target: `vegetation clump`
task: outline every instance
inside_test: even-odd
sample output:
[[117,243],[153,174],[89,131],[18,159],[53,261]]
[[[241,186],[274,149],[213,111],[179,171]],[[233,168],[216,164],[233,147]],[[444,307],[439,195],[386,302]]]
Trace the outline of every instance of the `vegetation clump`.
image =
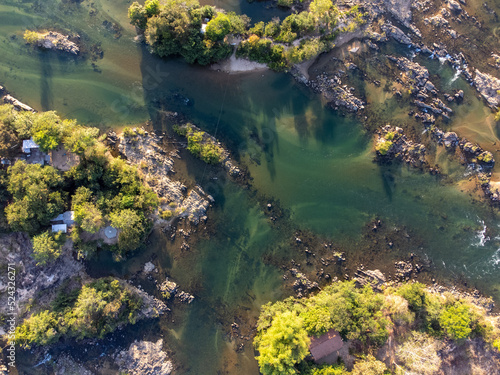
[[[438,351],[443,347],[442,338],[457,342],[474,337],[482,338],[492,349],[496,350],[500,339],[500,330],[486,315],[485,311],[466,301],[448,294],[443,295],[427,291],[424,285],[418,283],[404,284],[397,287],[387,287],[383,293],[376,293],[368,286],[356,288],[354,282],[338,282],[326,287],[316,295],[300,299],[290,297],[286,300],[263,306],[257,326],[257,333],[254,343],[260,368],[263,374],[360,374],[385,374],[398,369],[409,373],[428,374],[436,373],[441,363]],[[318,366],[306,360],[308,354],[308,337],[319,337],[332,329],[337,330],[344,341],[350,340],[362,349],[360,360],[355,363],[352,372],[348,372],[343,366]],[[396,362],[384,363],[369,355],[386,342],[391,332],[405,331],[410,333],[396,349]]]
[[79,339],[94,337],[101,338],[113,331],[118,327],[125,324],[135,324],[143,302],[139,295],[122,282],[108,278],[104,278],[91,282],[74,291],[68,296],[60,296],[56,299],[52,310],[44,310],[33,315],[16,328],[16,340],[23,348],[30,348],[33,344],[40,345],[48,345],[56,342],[63,336]]
[[[273,70],[286,70],[292,65],[312,58],[334,47],[333,42],[339,31],[352,31],[357,27],[364,23],[363,16],[356,5],[342,12],[333,4],[332,0],[313,0],[306,11],[291,14],[282,21],[275,19],[268,23],[260,22],[251,27],[249,18],[219,10],[212,6],[200,6],[196,0],[167,0],[164,5],[155,0],[147,0],[144,7],[135,1],[129,8],[129,17],[132,24],[144,31],[146,43],[151,47],[152,51],[162,57],[180,55],[188,62],[204,65],[213,63],[229,57],[234,50],[228,38],[233,35],[240,36],[244,39],[237,48],[237,56],[267,64]],[[279,6],[290,7],[294,0],[279,0]],[[296,45],[291,44],[299,39],[303,39]]]
[[174,131],[180,135],[187,138],[188,144],[187,148],[190,153],[209,164],[217,164],[221,162],[223,157],[223,149],[213,141],[211,137],[207,136],[205,132],[195,129],[192,124],[188,124],[181,126],[174,126]]

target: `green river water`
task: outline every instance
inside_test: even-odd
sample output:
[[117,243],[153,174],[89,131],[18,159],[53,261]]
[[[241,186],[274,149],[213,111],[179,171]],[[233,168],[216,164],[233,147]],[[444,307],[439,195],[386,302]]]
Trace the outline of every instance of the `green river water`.
[[[113,275],[124,276],[136,272],[155,254],[159,271],[172,277],[184,289],[195,292],[196,301],[179,309],[150,328],[162,334],[183,374],[258,374],[250,343],[239,354],[223,335],[236,316],[253,321],[261,304],[284,297],[282,270],[263,261],[269,255],[287,259],[286,246],[296,228],[308,230],[341,246],[348,258],[360,255],[358,245],[365,225],[376,217],[394,227],[406,228],[419,240],[419,245],[396,249],[395,254],[406,256],[411,252],[432,261],[434,273],[450,280],[463,280],[500,299],[500,222],[495,210],[474,201],[458,182],[463,180],[466,170],[444,154],[438,154],[437,161],[450,176],[446,181],[399,166],[379,166],[373,162],[372,140],[359,122],[339,115],[324,106],[320,98],[288,76],[267,71],[232,75],[187,65],[175,59],[162,60],[150,55],[144,47],[134,42],[135,32],[128,24],[126,10],[131,1],[101,0],[77,2],[52,0],[38,2],[3,0],[0,5],[0,82],[17,98],[39,110],[57,109],[63,116],[104,129],[139,123],[156,117],[159,109],[181,112],[200,127],[219,137],[248,169],[253,180],[251,192],[221,178],[213,180],[214,170],[197,161],[176,162],[179,174],[200,184],[217,199],[208,219],[215,232],[210,238],[201,238],[197,246],[187,254],[178,254],[162,234],[154,233],[146,251],[121,265],[111,266]],[[441,87],[466,89],[467,103],[461,107],[450,127],[490,149],[498,137],[490,114],[462,79],[453,80],[453,71],[430,61],[429,68],[441,77]],[[34,51],[23,44],[22,36],[24,29],[37,27],[78,33],[86,47],[99,43],[105,55],[92,66],[90,59],[67,57],[55,53]],[[250,3],[230,0],[215,5],[250,15],[256,20],[266,20],[285,13],[262,2]],[[366,86],[368,100],[384,119],[406,116],[406,111],[385,98],[380,88]],[[278,200],[291,217],[285,225],[272,225],[262,210],[262,196]],[[120,25],[121,38],[116,39],[115,31],[103,25],[103,20]],[[28,359],[19,373],[33,373]]]

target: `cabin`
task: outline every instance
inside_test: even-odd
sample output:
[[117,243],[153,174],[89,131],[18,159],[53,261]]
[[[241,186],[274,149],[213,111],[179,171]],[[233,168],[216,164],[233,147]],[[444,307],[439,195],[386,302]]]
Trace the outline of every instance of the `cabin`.
[[74,211],[67,211],[63,213],[52,219],[51,222],[56,225],[59,224],[63,224],[67,226],[71,226],[75,224],[74,217]]
[[55,233],[59,232],[66,233],[67,233],[67,225],[65,224],[55,224],[53,225],[52,226],[52,232]]
[[316,363],[335,363],[339,355],[338,351],[342,348],[344,344],[340,335],[336,330],[332,329],[320,337],[311,337],[311,341],[309,347],[309,349],[313,358]]
[[34,142],[33,138],[28,139],[30,140],[23,140],[23,143],[22,148],[23,152],[27,154],[31,154],[32,150],[39,150],[39,145]]

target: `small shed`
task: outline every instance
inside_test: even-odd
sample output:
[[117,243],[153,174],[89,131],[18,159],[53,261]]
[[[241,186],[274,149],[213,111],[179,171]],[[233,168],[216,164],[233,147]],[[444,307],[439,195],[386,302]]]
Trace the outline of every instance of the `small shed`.
[[206,30],[207,24],[203,23],[201,27],[200,33],[201,32],[203,34],[207,33],[206,32]]
[[109,226],[105,228],[104,231],[105,236],[109,239],[115,238],[117,235],[117,229],[111,226]]
[[33,138],[28,139],[30,140],[23,140],[23,143],[22,148],[23,152],[28,154],[32,152],[31,151],[35,149],[39,149],[39,145],[34,142]]
[[337,331],[332,329],[320,337],[312,337],[309,349],[313,357],[315,362],[319,363],[332,362],[336,361],[337,357],[337,352],[343,347],[343,343],[342,339]]
[[53,233],[60,232],[67,233],[67,225],[65,224],[56,224],[52,225],[52,231]]
[[74,225],[75,221],[74,220],[74,211],[67,211],[63,213],[52,219],[51,222],[53,222],[57,224],[65,224],[69,226]]

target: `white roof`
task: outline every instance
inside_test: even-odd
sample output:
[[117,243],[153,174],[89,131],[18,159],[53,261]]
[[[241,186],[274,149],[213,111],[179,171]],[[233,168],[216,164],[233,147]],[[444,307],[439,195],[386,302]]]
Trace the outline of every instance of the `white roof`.
[[105,234],[107,238],[112,239],[110,238],[115,238],[117,234],[117,229],[113,227],[109,226],[104,229],[104,234]]
[[52,225],[52,232],[60,232],[67,233],[67,225],[65,224],[55,224],[57,225]]
[[204,34],[206,31],[207,24],[202,24],[201,30],[201,34],[202,33]]
[[23,150],[28,150],[32,149],[39,148],[39,145],[34,142],[32,137],[28,140],[23,140],[23,147],[22,145]]
[[74,211],[67,211],[63,213],[52,219],[51,221],[61,221],[66,224],[68,224],[70,225],[74,223]]

